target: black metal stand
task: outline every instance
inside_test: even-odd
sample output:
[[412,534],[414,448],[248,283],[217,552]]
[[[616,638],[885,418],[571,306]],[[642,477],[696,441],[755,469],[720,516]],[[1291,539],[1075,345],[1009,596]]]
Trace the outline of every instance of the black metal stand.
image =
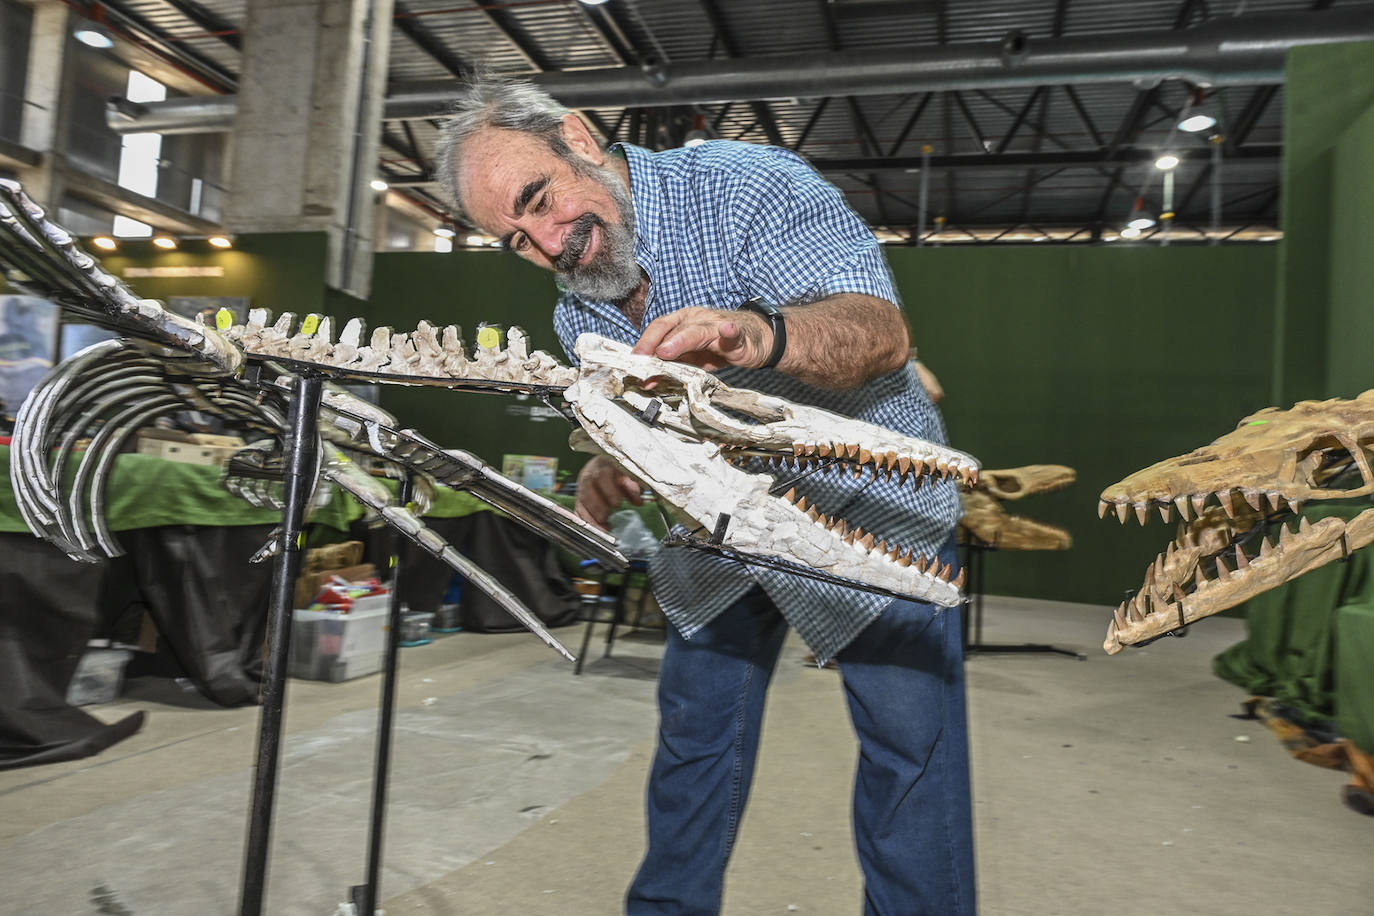
[[[358,916],[373,916],[376,910],[382,850],[396,686],[398,653],[402,623],[401,616],[400,581],[403,567],[401,536],[393,530],[391,534],[391,559],[392,574],[389,608],[385,666],[377,736],[366,883],[350,887],[350,897]],[[412,498],[413,478],[409,472],[401,478],[397,502],[404,507]]]
[[264,676],[264,691],[258,738],[257,761],[241,885],[240,916],[259,916],[262,911],[267,872],[272,814],[278,770],[283,708],[290,646],[295,585],[300,567],[304,517],[316,469],[316,439],[323,381],[316,377],[302,376],[297,379],[288,417],[290,430],[285,459],[285,514],[282,531],[282,548],[275,563],[267,633],[268,652]]
[[[1087,656],[1083,653],[1046,644],[987,644],[982,641],[984,594],[985,554],[998,549],[993,545],[980,541],[964,532],[969,539],[962,544],[963,564],[968,573],[969,608],[973,614],[966,613],[963,618],[963,639],[965,656],[981,653],[1049,653],[1065,655],[1083,661]],[[969,640],[971,627],[973,639]]]

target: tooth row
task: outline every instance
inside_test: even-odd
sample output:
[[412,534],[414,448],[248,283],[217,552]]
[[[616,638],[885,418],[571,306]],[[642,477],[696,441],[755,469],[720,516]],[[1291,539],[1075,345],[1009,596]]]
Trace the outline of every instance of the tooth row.
[[915,567],[917,571],[953,584],[957,588],[962,588],[966,579],[966,570],[960,569],[956,577],[952,563],[939,564],[937,560],[928,559],[911,548],[903,550],[898,545],[890,545],[884,540],[876,539],[872,532],[864,532],[861,527],[850,528],[844,520],[835,516],[822,515],[814,506],[809,506],[805,496],[799,497],[793,487],[784,494],[783,498],[805,513],[808,518],[840,537],[845,544],[858,544],[868,553],[882,556],[902,567]]
[[469,358],[459,327],[451,325],[442,328],[421,320],[414,332],[398,333],[387,327],[374,328],[364,343],[365,324],[360,318],[349,319],[336,342],[333,337],[333,320],[327,316],[307,315],[295,333],[296,315],[282,312],[272,324],[268,309],[252,309],[245,325],[230,325],[223,333],[253,355],[293,359],[351,371],[434,378],[475,379],[565,387],[576,381],[576,371],[543,351],[529,352],[525,333],[515,326],[507,329],[505,346],[477,346]]
[[[1159,555],[1146,572],[1143,590],[1117,607],[1115,612],[1118,628],[1126,627],[1127,621],[1140,622],[1146,615],[1159,611],[1172,612],[1177,602],[1186,596],[1177,583],[1170,584],[1171,594],[1164,594],[1162,590],[1165,566],[1184,545],[1171,541],[1164,554]],[[1261,537],[1258,555],[1251,557],[1239,543],[1232,549],[1215,556],[1216,576],[1210,578],[1203,570],[1201,562],[1194,567],[1194,591],[1204,589],[1213,582],[1226,580],[1245,571],[1253,564],[1267,561],[1276,551],[1286,549],[1294,538],[1306,533],[1312,526],[1306,517],[1300,517],[1295,531],[1284,524],[1279,525],[1279,535],[1271,542],[1267,534]]]
[[967,487],[972,487],[977,481],[978,467],[946,461],[934,456],[922,459],[890,451],[873,452],[856,443],[793,443],[792,450],[794,458],[814,461],[819,460],[845,465],[854,470],[856,477],[867,467],[891,480],[894,475],[902,482],[910,475],[930,476],[945,479],[955,476]]
[[1113,510],[1123,525],[1133,512],[1142,526],[1146,525],[1152,505],[1165,523],[1172,521],[1176,510],[1179,518],[1186,521],[1202,515],[1209,498],[1222,508],[1229,518],[1234,518],[1238,509],[1235,497],[1237,493],[1255,512],[1264,512],[1266,504],[1269,511],[1278,511],[1286,504],[1294,513],[1300,510],[1302,502],[1287,499],[1278,491],[1263,491],[1245,488],[1230,488],[1211,492],[1176,496],[1172,502],[1164,501],[1135,502],[1099,500],[1098,511],[1099,518],[1104,517],[1109,510]]

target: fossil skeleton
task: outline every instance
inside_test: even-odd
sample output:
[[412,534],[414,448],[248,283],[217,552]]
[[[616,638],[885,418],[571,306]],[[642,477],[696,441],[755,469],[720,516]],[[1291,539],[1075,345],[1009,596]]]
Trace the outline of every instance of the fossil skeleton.
[[[377,327],[369,335],[358,318],[345,323],[336,341],[329,317],[278,315],[257,308],[238,326],[223,311],[212,328],[175,315],[153,300],[139,299],[46,218],[14,182],[0,180],[0,265],[16,281],[77,314],[134,338],[92,348],[55,368],[17,425],[12,479],[30,528],[82,559],[118,549],[101,522],[103,478],[121,441],[156,415],[189,408],[207,410],[280,440],[293,374],[327,378],[563,397],[589,444],[614,457],[695,531],[680,543],[865,589],[950,606],[958,603],[962,574],[811,507],[790,492],[777,496],[771,475],[751,472],[761,459],[790,474],[836,471],[919,484],[934,477],[974,483],[978,463],[967,454],[824,411],[727,385],[700,369],[632,354],[627,347],[586,334],[576,344],[581,367],[570,368],[545,352],[530,350],[523,331],[483,329],[474,350],[465,347],[460,329],[423,322],[410,334]],[[624,562],[605,535],[560,507],[510,482],[465,452],[445,451],[372,406],[337,390],[326,390],[319,429],[332,443],[467,490],[580,551]],[[330,448],[318,472],[358,497],[398,531],[459,567],[457,555],[413,515],[395,506]],[[271,458],[247,453],[230,467],[230,488],[271,505],[272,485],[254,484],[246,468],[271,465]],[[87,452],[76,487],[65,490],[62,473],[73,445],[99,425],[99,448]],[[529,612],[506,606],[551,645],[566,653]]]
[[1177,515],[1181,522],[1178,535],[1147,570],[1140,591],[1116,609],[1103,647],[1110,653],[1151,640],[1226,609],[1374,542],[1374,507],[1346,521],[1330,516],[1314,522],[1294,515],[1308,501],[1368,497],[1374,490],[1371,456],[1374,451],[1374,389],[1351,400],[1301,401],[1286,411],[1270,407],[1242,419],[1235,430],[1190,453],[1155,464],[1104,490],[1099,503],[1099,517],[1112,511],[1124,524],[1133,514],[1143,526],[1155,510],[1167,524]]
[[1072,546],[1072,536],[1066,529],[1007,512],[1001,502],[1021,499],[1027,496],[1056,491],[1068,486],[1077,479],[1074,468],[1060,465],[1031,465],[1011,469],[981,470],[977,484],[961,496],[964,513],[960,525],[964,538],[975,543],[1006,550],[1066,550]]

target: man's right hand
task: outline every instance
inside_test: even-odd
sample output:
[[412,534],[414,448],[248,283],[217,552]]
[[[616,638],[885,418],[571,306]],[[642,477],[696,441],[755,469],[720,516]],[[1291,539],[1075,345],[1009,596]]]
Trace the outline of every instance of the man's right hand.
[[599,454],[590,459],[579,474],[574,514],[606,531],[610,513],[627,499],[635,505],[643,505],[641,484],[622,470],[611,458]]

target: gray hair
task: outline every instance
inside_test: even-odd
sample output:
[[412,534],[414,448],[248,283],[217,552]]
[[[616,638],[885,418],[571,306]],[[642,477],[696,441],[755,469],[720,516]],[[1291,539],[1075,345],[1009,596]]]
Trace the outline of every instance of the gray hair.
[[480,130],[490,127],[521,131],[543,139],[555,153],[566,159],[572,159],[572,153],[562,136],[562,120],[570,111],[546,93],[525,81],[479,74],[468,78],[451,107],[436,148],[435,165],[436,178],[447,197],[462,212],[463,204],[458,185],[458,176],[465,142]]

